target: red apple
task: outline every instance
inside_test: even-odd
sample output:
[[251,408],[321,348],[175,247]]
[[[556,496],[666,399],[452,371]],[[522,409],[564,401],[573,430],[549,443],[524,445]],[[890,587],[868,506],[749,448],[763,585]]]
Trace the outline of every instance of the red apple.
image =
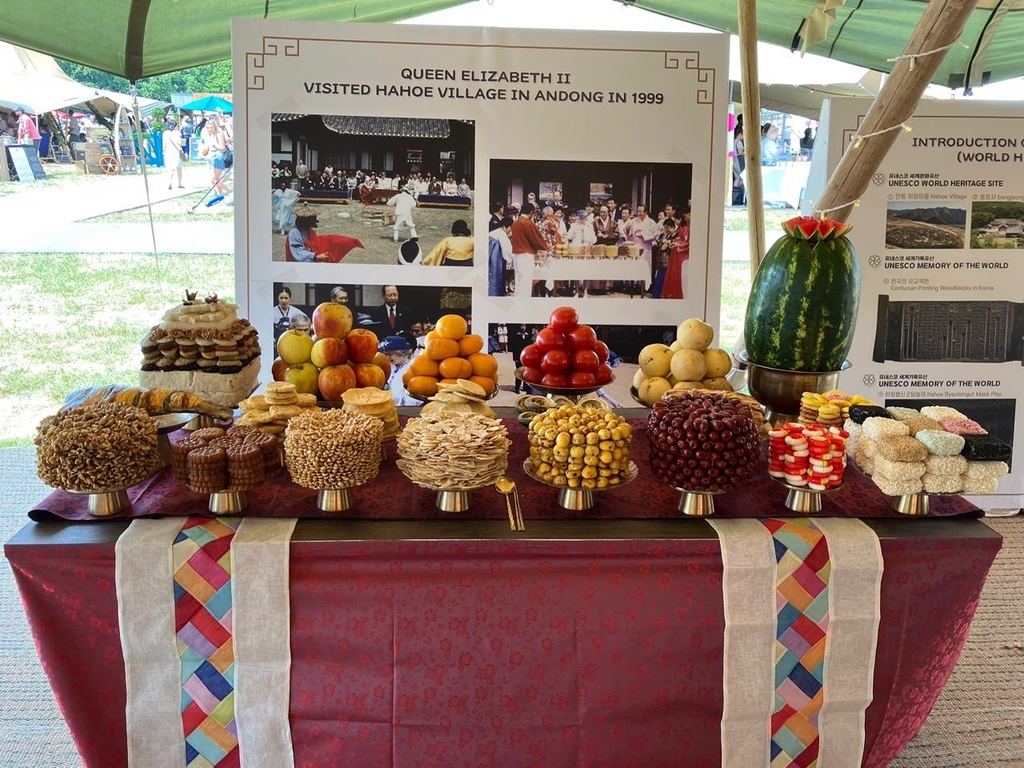
[[577,389],[596,387],[597,383],[595,374],[588,371],[573,371],[569,378],[569,386]]
[[294,365],[289,365],[285,373],[285,381],[294,384],[298,393],[318,394],[318,380],[319,370],[310,362],[304,362]]
[[387,380],[384,375],[384,371],[376,365],[371,363],[359,363],[353,369],[357,385],[360,388],[372,387],[380,389],[383,388]]
[[523,369],[521,376],[522,381],[532,384],[540,384],[545,375],[541,368],[527,367]]
[[345,364],[348,359],[348,349],[345,341],[335,337],[326,337],[316,340],[310,353],[310,361],[320,369],[331,366]]
[[328,401],[340,401],[343,393],[357,384],[354,370],[347,365],[342,364],[327,367],[321,370],[318,377],[318,385],[322,399]]
[[312,315],[312,325],[315,335],[321,339],[329,337],[344,339],[353,327],[353,314],[347,306],[330,302],[325,302],[316,307]]
[[568,386],[569,382],[569,377],[564,373],[545,373],[540,382],[542,386],[552,388],[564,388]]
[[350,331],[345,340],[348,350],[350,363],[371,363],[378,351],[378,337],[374,332],[367,329],[360,328]]
[[600,340],[597,340],[594,347],[594,351],[596,352],[601,363],[606,363],[609,358],[609,349],[606,343]]
[[554,349],[544,354],[541,363],[542,370],[546,373],[565,373],[569,371],[571,361],[569,356],[564,350]]
[[286,361],[282,358],[278,357],[273,360],[271,371],[273,380],[282,382],[286,381],[285,375],[288,365]]
[[597,342],[596,332],[589,325],[579,325],[567,335],[567,340],[572,351],[587,350],[593,350]]
[[539,331],[534,345],[543,353],[545,353],[553,349],[560,349],[568,351],[569,347],[567,338],[562,334],[549,326],[544,328]]
[[532,368],[539,368],[544,354],[535,344],[530,344],[523,349],[520,355],[521,364],[525,367]]
[[379,367],[383,370],[386,382],[389,379],[392,373],[392,365],[390,360],[386,354],[378,351],[371,363]]
[[609,383],[613,380],[613,373],[611,368],[607,364],[603,363],[598,366],[598,370],[594,373],[597,385],[602,386]]

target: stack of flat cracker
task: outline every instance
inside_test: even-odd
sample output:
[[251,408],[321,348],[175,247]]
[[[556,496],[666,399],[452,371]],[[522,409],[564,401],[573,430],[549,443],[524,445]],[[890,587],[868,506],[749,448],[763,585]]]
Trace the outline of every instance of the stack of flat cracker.
[[239,402],[239,407],[244,413],[234,422],[240,426],[254,426],[266,433],[277,435],[283,434],[290,418],[298,415],[308,410],[317,408],[316,395],[297,392],[294,384],[274,381],[268,384],[263,395],[252,396]]
[[464,379],[459,379],[454,383],[439,383],[437,394],[429,398],[429,402],[420,410],[422,415],[449,410],[476,413],[491,418],[496,418],[495,412],[485,403],[486,393],[482,387],[474,382]]
[[831,390],[824,393],[803,392],[798,420],[802,424],[812,424],[816,423],[820,425],[842,427],[849,415],[849,409],[851,405],[872,405],[873,403],[862,396],[858,395],[847,396],[842,390]]
[[398,439],[398,450],[401,457],[396,463],[400,470],[416,484],[431,489],[471,489],[493,484],[507,470],[507,454],[511,443],[507,430],[500,420],[469,412],[445,410],[409,420]]
[[383,424],[384,430],[382,440],[390,440],[397,436],[399,429],[398,416],[391,392],[372,387],[350,389],[341,394],[344,402],[343,410],[373,417],[380,420]]

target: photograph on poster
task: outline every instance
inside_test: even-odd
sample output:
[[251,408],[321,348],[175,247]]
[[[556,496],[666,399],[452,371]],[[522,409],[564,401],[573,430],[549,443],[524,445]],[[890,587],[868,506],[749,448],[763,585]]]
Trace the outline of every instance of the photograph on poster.
[[896,361],[995,363],[1009,362],[1024,363],[1024,303],[994,300],[990,301],[891,301],[887,295],[879,295],[876,331],[872,358],[875,362]]
[[912,201],[888,201],[887,208],[885,246],[892,249],[961,249],[965,247],[967,207],[952,206],[943,201],[916,200]]
[[272,122],[269,183],[273,212],[272,260],[384,265],[471,266],[473,257],[473,223],[475,124],[470,120],[396,117],[284,114],[274,113]]
[[[1011,398],[989,399],[982,398],[972,399],[919,399],[885,398],[885,406],[911,408],[919,410],[923,407],[931,405],[953,408],[979,424],[991,435],[1000,439],[1010,446],[1014,446],[1014,430],[1016,406],[1016,400]],[[1011,461],[1007,459],[1007,464],[1012,466]]]
[[489,296],[542,297],[685,298],[690,255],[690,207],[693,173],[692,164],[492,159],[490,163],[489,205],[492,211],[488,255]]
[[459,314],[471,320],[471,288],[412,285],[371,285],[336,283],[298,283],[274,282],[275,304],[273,310],[275,339],[288,328],[308,328],[313,311],[320,303],[331,302],[347,305],[353,314],[353,327],[362,327],[374,331],[380,339],[390,336],[402,336],[414,342],[432,328],[438,317],[445,314]]
[[1024,248],[1024,199],[1014,201],[976,201],[972,204],[970,245],[971,249],[1011,249]]

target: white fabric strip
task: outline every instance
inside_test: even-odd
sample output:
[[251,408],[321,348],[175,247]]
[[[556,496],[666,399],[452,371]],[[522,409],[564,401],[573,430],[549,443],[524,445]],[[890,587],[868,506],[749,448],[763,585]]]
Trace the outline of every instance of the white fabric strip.
[[292,768],[294,761],[289,723],[290,685],[290,618],[289,561],[290,541],[296,519],[249,519],[242,520],[232,543],[232,581],[235,670],[235,713],[241,768]]
[[185,745],[181,712],[182,683],[180,661],[176,645],[174,593],[173,589],[172,544],[187,518],[168,518],[157,520],[134,520],[115,544],[115,581],[118,600],[118,619],[125,665],[128,765],[134,768],[181,768],[185,761]]
[[722,768],[760,768],[770,765],[770,723],[774,705],[774,652],[776,628],[776,563],[773,540],[769,531],[756,519],[708,520],[718,534],[723,560],[723,593],[725,624],[723,671],[724,707],[721,729]]
[[819,764],[824,768],[856,768],[861,765],[865,736],[864,730],[865,712],[873,697],[873,679],[880,611],[880,588],[883,570],[883,562],[879,540],[874,531],[859,519],[817,518],[813,521],[826,537],[832,564],[829,592],[830,618],[824,665],[825,695],[819,717]]

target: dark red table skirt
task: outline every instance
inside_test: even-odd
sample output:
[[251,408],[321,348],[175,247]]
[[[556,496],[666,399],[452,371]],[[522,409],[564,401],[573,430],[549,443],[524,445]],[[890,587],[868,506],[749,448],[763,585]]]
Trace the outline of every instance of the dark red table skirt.
[[[346,525],[383,528],[413,523],[299,523],[291,549],[291,619],[292,625],[291,726],[297,767],[310,768],[338,765],[420,768],[431,766],[616,766],[717,766],[720,761],[723,619],[720,548],[702,523],[682,521],[679,535],[596,539],[558,533],[560,523],[535,523],[529,539],[440,536],[432,540],[393,539],[394,529],[375,540],[341,540],[309,533],[309,526],[327,527],[346,538]],[[880,537],[885,564],[873,703],[867,712],[865,766],[884,768],[919,730],[958,658],[1000,538],[976,520],[923,520],[875,524],[914,530]],[[87,767],[114,768],[125,765],[125,685],[116,609],[113,542],[122,526],[29,525],[6,546],[46,671]],[[632,524],[666,527],[668,520]]]
[[[635,430],[632,458],[639,468],[638,479],[625,486],[594,494],[596,503],[591,510],[572,512],[557,506],[558,490],[528,478],[522,466],[528,454],[527,429],[512,419],[505,420],[513,441],[509,456],[509,473],[520,490],[527,526],[530,519],[600,518],[613,519],[678,517],[679,493],[656,479],[650,469],[645,420],[631,420]],[[411,483],[396,467],[397,447],[394,442],[384,444],[389,458],[381,464],[379,475],[367,485],[354,489],[354,507],[341,516],[356,519],[435,519],[447,516],[435,507],[436,494]],[[133,507],[122,514],[104,519],[126,519],[135,517],[196,515],[206,510],[207,498],[174,481],[169,470],[163,470],[127,491]],[[257,491],[249,493],[249,504],[245,516],[259,517],[337,518],[339,514],[321,512],[316,505],[316,492],[293,484],[287,471],[279,471]],[[784,505],[787,490],[768,476],[766,455],[756,476],[735,490],[715,498],[716,513],[719,517],[794,516]],[[849,467],[843,489],[823,496],[822,517],[900,517],[870,478]],[[89,520],[87,497],[55,490],[30,514],[34,520]],[[505,501],[492,487],[474,492],[471,511],[462,516],[468,519],[501,519],[507,516]],[[933,516],[979,515],[979,509],[959,496],[931,497],[929,513]]]

